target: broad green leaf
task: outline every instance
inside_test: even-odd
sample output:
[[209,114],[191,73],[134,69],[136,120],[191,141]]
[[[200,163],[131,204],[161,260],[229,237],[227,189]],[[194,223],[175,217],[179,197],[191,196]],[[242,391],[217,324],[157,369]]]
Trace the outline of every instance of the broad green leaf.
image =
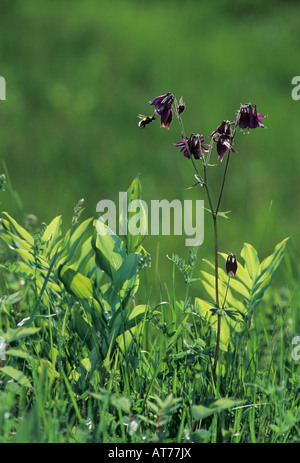
[[61,265],[58,271],[59,278],[63,283],[68,292],[72,294],[76,297],[80,299],[87,299],[93,297],[93,285],[91,280],[85,276],[77,272],[71,268],[65,265]]
[[[217,315],[213,315],[212,311],[216,307],[212,304],[197,297],[195,300],[195,307],[197,311],[212,327],[215,333],[217,332]],[[221,324],[220,341],[221,343],[220,348],[223,350],[227,350],[228,344],[230,337],[230,330],[227,322],[223,316],[221,319]]]
[[245,267],[247,270],[251,279],[254,281],[258,275],[259,269],[260,264],[257,252],[253,246],[248,243],[244,243],[244,246],[241,252],[241,257],[244,259],[245,263]]
[[95,228],[92,240],[92,246],[95,252],[95,257],[96,263],[100,269],[104,271],[112,281],[116,272],[120,268],[123,263],[125,259],[126,254],[126,250],[124,242],[116,235],[111,231],[107,225],[103,223],[98,219],[95,223]]
[[[230,282],[230,288],[234,289],[237,292],[246,299],[249,299],[250,295],[249,289],[251,289],[252,285],[252,281],[248,273],[244,268],[240,262],[238,262],[237,272],[235,277],[231,277]],[[224,265],[221,271],[219,267],[219,276],[224,282],[228,282],[228,275],[223,269],[228,256],[228,254],[223,253],[219,253],[224,260]],[[212,268],[214,268],[214,264],[210,264]]]
[[245,286],[248,290],[248,291],[251,290],[253,282],[247,270],[239,261],[238,264],[236,276]]
[[[216,295],[215,294],[215,276],[208,273],[209,272],[201,271],[202,278],[201,281],[203,285],[213,301],[215,302]],[[225,307],[229,305],[234,308],[243,312],[245,311],[244,304],[233,295],[231,291],[230,286],[227,292]],[[218,290],[219,292],[219,302],[221,308],[225,298],[228,278],[227,276],[227,281],[219,278]],[[224,272],[221,268],[220,273]]]
[[[56,265],[67,264],[72,260],[75,253],[82,244],[87,239],[92,235],[93,229],[89,230],[89,229],[94,219],[90,218],[79,224],[74,224],[67,232],[65,236],[59,244],[59,259]],[[55,246],[52,252],[53,253],[56,248]]]
[[[85,274],[84,270],[83,269],[87,263],[87,261],[93,258],[94,256],[94,252],[91,243],[91,236],[87,238],[85,242],[80,243],[78,247],[71,260],[68,260],[68,266],[81,273]],[[94,263],[95,267],[97,266]]]
[[51,241],[52,247],[51,245],[51,249],[55,243],[56,243],[58,238],[61,236],[61,232],[62,218],[61,216],[57,216],[47,227],[44,232],[42,236],[42,241],[47,242],[47,241]]
[[[230,289],[233,289],[238,293],[244,298],[249,301],[250,294],[248,289],[246,285],[240,281],[237,280],[238,276],[238,273],[242,267],[241,264],[238,264],[237,276],[235,277],[231,277],[230,282]],[[218,272],[219,278],[226,286],[228,281],[228,276],[226,272],[221,268],[219,266]],[[214,264],[204,259],[205,263],[206,261],[210,267],[214,270]],[[226,261],[227,257],[227,254],[222,254],[222,256]],[[250,278],[249,281],[251,282]]]
[[9,376],[20,384],[20,385],[31,388],[32,387],[30,382],[26,375],[25,374],[18,370],[10,366],[4,366],[1,368],[1,372]]

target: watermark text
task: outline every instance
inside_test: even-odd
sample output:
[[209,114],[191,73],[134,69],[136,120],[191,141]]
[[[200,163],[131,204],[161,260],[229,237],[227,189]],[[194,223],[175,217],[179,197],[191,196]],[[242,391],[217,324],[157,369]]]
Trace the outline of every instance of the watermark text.
[[125,235],[129,232],[132,235],[145,235],[149,234],[154,235],[169,235],[173,232],[174,235],[186,235],[185,242],[186,246],[198,246],[202,244],[204,240],[204,200],[186,200],[182,201],[175,199],[171,202],[165,199],[161,200],[151,200],[150,209],[144,200],[133,200],[127,204],[127,192],[119,192],[119,207],[111,200],[106,199],[99,201],[96,208],[96,212],[102,215],[98,218],[104,223],[116,234],[117,230],[117,217],[118,219],[118,231],[119,235]]

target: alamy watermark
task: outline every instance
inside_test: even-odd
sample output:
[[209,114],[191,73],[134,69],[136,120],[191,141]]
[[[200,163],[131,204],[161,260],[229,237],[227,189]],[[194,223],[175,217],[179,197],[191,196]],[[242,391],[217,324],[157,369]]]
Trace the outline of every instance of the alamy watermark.
[[6,82],[4,77],[0,76],[0,100],[6,100]]
[[294,101],[298,101],[300,98],[300,76],[294,76],[292,79],[291,83],[294,87],[292,90],[291,94],[292,98]]
[[300,359],[300,336],[295,336],[292,340],[292,344],[297,346],[293,348],[292,353],[292,357],[294,361],[299,361]]
[[111,200],[106,199],[99,201],[96,208],[96,212],[101,214],[98,220],[106,223],[108,227],[113,233],[117,234],[117,217],[118,219],[118,235],[126,235],[128,232],[133,235],[160,235],[171,235],[172,229],[174,235],[185,235],[185,246],[198,246],[202,244],[204,240],[204,200],[186,200],[182,201],[175,199],[170,202],[166,199],[158,200],[151,200],[150,209],[144,200],[133,200],[127,204],[127,192],[119,192],[119,207]]

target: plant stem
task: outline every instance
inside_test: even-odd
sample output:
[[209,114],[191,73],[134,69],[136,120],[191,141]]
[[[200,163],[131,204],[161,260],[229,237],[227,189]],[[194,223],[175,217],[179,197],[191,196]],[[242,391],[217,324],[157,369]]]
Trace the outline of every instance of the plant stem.
[[[218,245],[217,222],[217,214],[215,213],[213,214],[214,234],[214,244],[215,266],[215,283],[216,305],[219,310],[219,302],[218,279]],[[214,360],[213,371],[213,377],[214,383],[216,386],[216,371],[218,359],[221,329],[221,315],[222,314],[218,313],[217,318],[217,334],[215,354]]]
[[[214,243],[215,265],[215,278],[216,300],[216,305],[219,310],[219,303],[218,280],[218,245],[217,222],[217,217],[222,197],[227,173],[230,156],[230,152],[228,152],[224,173],[223,178],[221,189],[218,201],[216,210],[213,214],[214,234]],[[218,360],[219,352],[220,341],[221,329],[221,316],[222,316],[220,312],[218,312],[217,319],[217,334],[215,355],[214,359],[213,372],[213,379],[216,386],[216,372]]]
[[[214,210],[207,182],[207,175],[208,157],[205,162],[203,158],[203,172],[204,180],[200,177],[198,169],[190,152],[186,139],[182,120],[177,110],[177,102],[175,102],[174,108],[181,130],[182,136],[185,141],[186,148],[190,156],[198,181],[200,180],[202,186],[205,188],[210,207],[210,211],[212,215],[214,231],[214,250],[215,272],[215,304],[218,309],[220,309],[219,304],[219,296],[218,273],[218,239],[217,218],[219,210],[224,189],[225,181],[228,169],[230,155],[230,151],[228,152],[226,162],[222,183],[216,210]],[[221,329],[221,313],[218,313],[217,320],[217,333],[216,346],[213,369],[213,379],[216,387],[216,372],[218,360]],[[233,140],[236,130],[237,125],[235,125],[234,132],[232,139]],[[213,140],[211,142],[209,153],[211,152]]]
[[230,157],[230,152],[228,152],[225,168],[223,178],[221,189],[217,206],[216,211],[216,216],[218,213],[219,209],[223,193],[225,182]]

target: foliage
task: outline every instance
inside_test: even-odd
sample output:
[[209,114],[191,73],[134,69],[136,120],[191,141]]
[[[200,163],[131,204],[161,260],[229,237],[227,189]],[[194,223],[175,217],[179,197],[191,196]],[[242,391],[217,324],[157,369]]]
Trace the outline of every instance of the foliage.
[[[2,265],[0,312],[1,365],[0,408],[0,441],[11,442],[250,442],[296,441],[299,431],[299,400],[297,395],[298,381],[292,364],[285,365],[283,347],[278,355],[282,360],[280,372],[275,367],[276,355],[271,353],[268,366],[262,370],[258,369],[257,354],[259,333],[255,328],[263,297],[283,256],[286,240],[278,244],[271,255],[260,262],[254,248],[246,243],[240,253],[245,265],[240,264],[235,280],[231,280],[223,320],[229,330],[222,329],[222,355],[220,362],[216,398],[212,372],[214,342],[214,306],[198,297],[192,305],[187,293],[184,301],[177,300],[174,290],[168,293],[168,299],[151,308],[149,299],[145,304],[134,304],[143,271],[139,265],[140,257],[148,255],[141,246],[142,238],[126,235],[121,239],[99,220],[90,219],[79,221],[82,211],[66,233],[62,235],[62,217],[57,217],[33,235],[7,213],[2,213],[1,241],[6,260]],[[197,248],[189,253],[188,264],[174,254],[172,258],[174,267],[182,272],[188,288],[200,280],[194,276]],[[137,177],[128,190],[128,198],[141,198],[140,182]],[[201,271],[201,281],[208,293],[212,294],[212,277],[209,272]],[[226,282],[226,273],[220,268],[220,295]],[[239,355],[239,349],[244,343],[248,346],[243,355]],[[290,382],[286,382],[285,369],[290,368]]]

